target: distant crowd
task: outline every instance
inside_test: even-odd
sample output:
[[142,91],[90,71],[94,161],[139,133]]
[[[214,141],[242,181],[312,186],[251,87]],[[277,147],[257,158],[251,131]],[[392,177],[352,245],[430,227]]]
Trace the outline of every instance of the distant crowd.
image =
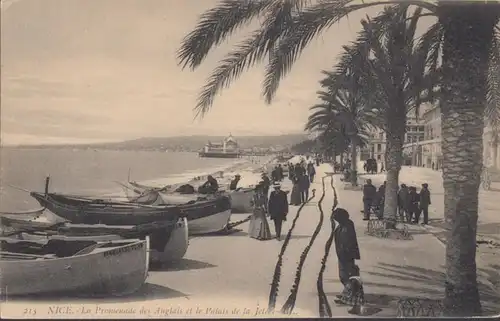
[[[417,192],[417,188],[414,185],[409,187],[405,184],[401,184],[398,194],[398,214],[403,222],[404,221],[415,224],[419,223],[421,214],[423,214],[423,220],[422,224],[428,224],[428,213],[429,205],[431,205],[431,195],[427,183],[423,183],[420,192]],[[379,219],[383,218],[384,205],[385,201],[385,195],[386,181],[377,189],[372,183],[372,179],[367,179],[366,183],[363,187],[363,201],[364,207],[363,211],[364,215],[364,220],[369,220],[370,213],[375,213]]]

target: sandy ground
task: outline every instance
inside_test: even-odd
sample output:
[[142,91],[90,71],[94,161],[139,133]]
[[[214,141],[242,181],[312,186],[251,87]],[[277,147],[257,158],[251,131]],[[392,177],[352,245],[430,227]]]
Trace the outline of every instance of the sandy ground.
[[[227,236],[209,236],[192,238],[185,258],[179,263],[150,272],[147,282],[140,291],[131,296],[104,300],[85,301],[66,299],[52,302],[38,301],[29,303],[14,301],[2,306],[2,317],[87,318],[172,318],[278,317],[282,314],[266,314],[271,281],[278,254],[284,241],[273,240],[260,241],[247,237],[248,223],[236,227],[242,230]],[[443,291],[444,247],[440,246],[432,235],[419,229],[413,230],[414,238],[411,242],[377,238],[363,234],[367,224],[361,220],[361,192],[344,190],[338,176],[334,176],[334,181],[339,197],[339,206],[348,209],[355,224],[361,252],[360,268],[365,288],[368,314],[379,317],[396,316],[396,302],[401,297],[441,298]],[[309,242],[320,217],[317,203],[321,195],[321,173],[331,171],[330,166],[324,163],[318,169],[318,175],[311,188],[316,190],[316,196],[301,212],[284,257],[281,279],[276,307],[278,312],[290,292],[301,253]],[[308,255],[303,269],[295,308],[291,317],[318,317],[318,298],[316,283],[325,243],[331,231],[329,219],[333,202],[333,194],[328,177],[325,198],[322,205],[325,215],[325,220],[318,236]],[[334,246],[332,248],[324,278],[324,287],[334,316],[349,316],[347,308],[333,303],[334,296],[343,289],[338,279],[338,270]],[[493,305],[498,313],[499,296],[480,281],[483,303],[490,313]],[[282,228],[286,234],[299,207],[291,205],[288,219]],[[70,307],[73,313],[51,312],[50,306]],[[232,222],[244,218],[249,214],[234,214]],[[289,180],[285,180],[284,188],[290,188]],[[30,315],[28,308],[36,311],[36,315]],[[491,267],[479,267],[493,273]],[[271,221],[271,230],[274,235],[274,227]]]

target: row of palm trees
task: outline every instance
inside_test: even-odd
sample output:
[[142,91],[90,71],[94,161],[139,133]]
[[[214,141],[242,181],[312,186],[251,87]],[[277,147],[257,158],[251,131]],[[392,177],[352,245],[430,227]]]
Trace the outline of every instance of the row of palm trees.
[[[180,64],[193,69],[199,66],[210,51],[237,30],[261,17],[262,25],[226,56],[212,74],[200,95],[196,109],[202,115],[210,109],[216,95],[238,77],[247,68],[261,62],[267,62],[263,93],[266,101],[271,102],[279,86],[280,80],[288,73],[303,50],[319,34],[352,12],[375,5],[385,5],[384,11],[375,18],[361,20],[363,28],[355,42],[345,49],[334,71],[327,73],[321,84],[323,91],[319,93],[321,103],[315,107],[307,125],[308,129],[322,130],[321,140],[349,140],[352,147],[360,143],[366,130],[371,126],[381,127],[387,134],[387,183],[384,213],[388,219],[388,227],[395,227],[396,195],[401,164],[407,113],[426,102],[439,102],[442,115],[443,182],[445,193],[445,216],[450,218],[451,229],[446,250],[445,315],[453,316],[477,315],[481,313],[475,261],[478,211],[478,193],[482,166],[483,134],[486,115],[493,124],[498,117],[494,107],[498,106],[498,97],[500,53],[499,38],[500,1],[401,1],[307,0],[222,0],[219,5],[203,14],[194,30],[183,40],[179,53]],[[437,21],[418,39],[414,33],[422,16],[437,16]]]

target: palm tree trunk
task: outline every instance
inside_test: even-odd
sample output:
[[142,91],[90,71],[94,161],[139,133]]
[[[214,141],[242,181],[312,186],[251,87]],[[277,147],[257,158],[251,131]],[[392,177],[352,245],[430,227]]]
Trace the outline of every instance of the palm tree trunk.
[[481,314],[481,306],[477,282],[476,259],[476,237],[478,214],[478,194],[483,158],[484,111],[486,104],[488,57],[493,37],[494,27],[498,20],[500,10],[489,5],[470,2],[460,5],[442,2],[439,6],[439,19],[445,30],[443,53],[443,100],[441,106],[442,119],[443,181],[445,196],[445,216],[451,218],[451,230],[447,237],[446,256],[446,275],[444,307],[446,316],[472,316]]
[[399,187],[399,175],[403,160],[403,145],[406,127],[406,108],[400,108],[388,115],[392,118],[387,120],[386,143],[385,168],[387,172],[386,177],[386,184],[384,208],[384,218],[386,221],[386,228],[396,229],[397,205],[397,194]]
[[352,143],[351,144],[351,176],[350,174],[351,182],[352,186],[356,186],[358,185],[357,174],[357,148],[356,144]]

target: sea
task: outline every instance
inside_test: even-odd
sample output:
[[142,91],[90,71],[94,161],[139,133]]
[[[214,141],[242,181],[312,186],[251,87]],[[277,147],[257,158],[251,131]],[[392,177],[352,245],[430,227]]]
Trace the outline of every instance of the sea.
[[46,176],[50,177],[49,192],[62,193],[92,197],[123,190],[117,182],[126,183],[130,174],[130,180],[156,185],[185,182],[196,176],[204,175],[229,168],[236,164],[253,162],[260,163],[264,158],[257,157],[233,159],[211,158],[200,158],[197,153],[189,152],[124,151],[81,149],[22,149],[9,147],[0,149],[0,211],[21,211],[39,208],[39,204],[30,197],[28,191],[36,191],[43,192]]

